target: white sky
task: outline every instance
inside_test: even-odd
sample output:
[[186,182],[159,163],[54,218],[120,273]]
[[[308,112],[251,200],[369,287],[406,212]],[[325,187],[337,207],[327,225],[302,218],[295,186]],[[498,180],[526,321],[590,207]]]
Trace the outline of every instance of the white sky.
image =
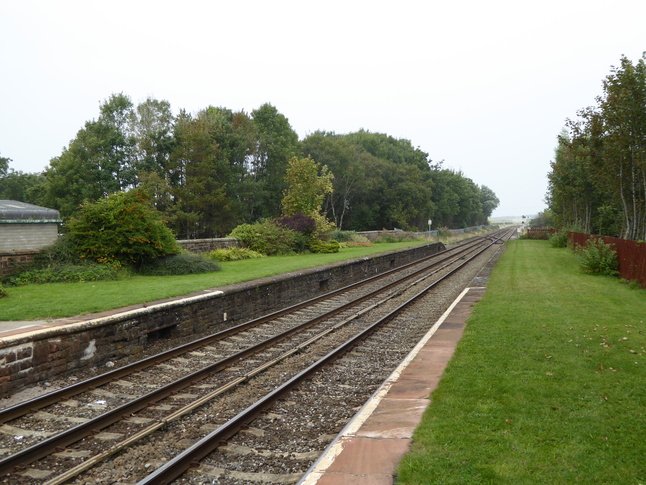
[[66,147],[86,121],[97,118],[100,104],[113,93],[124,92],[137,104],[149,96],[169,101],[175,113],[182,108],[192,113],[211,105],[249,112],[268,101],[284,114],[301,138],[319,129],[343,134],[363,129],[409,140],[436,161],[444,160],[444,167],[460,170],[477,184],[489,186],[502,201],[493,216],[518,216],[543,211],[549,171],[557,136],[568,118],[575,118],[577,110],[595,104],[595,97],[602,94],[602,81],[625,54],[634,64],[646,49],[646,0],[549,0],[337,1],[226,0],[142,1],[0,0],[0,155],[13,159],[10,168],[27,172],[42,171]]

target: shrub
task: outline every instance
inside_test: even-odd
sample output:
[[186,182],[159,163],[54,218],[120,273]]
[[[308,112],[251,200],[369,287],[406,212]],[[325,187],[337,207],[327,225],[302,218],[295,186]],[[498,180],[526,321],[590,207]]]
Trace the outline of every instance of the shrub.
[[43,268],[53,264],[80,264],[86,261],[79,255],[79,249],[72,239],[67,235],[61,235],[55,243],[42,249],[35,257],[33,265],[36,267]]
[[613,276],[617,275],[619,266],[617,254],[609,244],[605,244],[602,239],[592,238],[587,241],[585,248],[578,246],[577,250],[580,264],[585,271],[591,273]]
[[306,235],[311,235],[316,229],[316,222],[314,218],[306,216],[299,212],[292,216],[285,216],[274,220],[274,223],[282,227],[290,229],[298,233]]
[[214,261],[206,258],[200,255],[188,253],[181,253],[174,255],[170,255],[149,263],[141,267],[140,273],[149,276],[170,276],[194,274],[213,272],[221,270],[221,267]]
[[116,280],[127,275],[128,272],[113,266],[108,266],[95,263],[74,264],[64,263],[57,263],[41,268],[31,266],[23,271],[9,277],[7,284],[11,286],[18,286],[30,284],[44,284],[48,283],[104,281]]
[[556,232],[558,233],[549,234],[548,240],[551,246],[555,248],[566,248],[568,244],[568,238],[566,232]]
[[340,246],[339,242],[334,240],[329,241],[317,240],[311,240],[308,245],[309,249],[314,253],[335,253],[339,252]]
[[373,246],[373,243],[369,242],[360,242],[350,241],[346,243],[343,243],[347,246],[345,247],[366,247]]
[[232,248],[218,249],[212,251],[206,254],[207,257],[221,262],[242,260],[247,259],[255,259],[265,257],[265,255],[247,248],[233,247]]
[[1,282],[0,285],[0,298],[2,298],[8,296],[6,290],[5,291]]
[[133,265],[138,267],[170,254],[177,254],[180,250],[170,229],[164,225],[160,214],[149,201],[146,194],[138,189],[127,192],[118,192],[98,201],[84,203],[77,217],[71,220],[69,236],[83,258],[119,267]]
[[331,234],[333,240],[341,242],[367,243],[371,243],[365,236],[359,234],[355,231],[344,231],[335,229]]
[[535,231],[527,231],[521,234],[520,238],[522,239],[535,240],[548,240],[551,234],[548,230],[544,231],[537,230]]
[[231,232],[230,237],[234,237],[242,244],[249,249],[266,255],[287,254],[294,251],[297,246],[297,234],[292,230],[267,221],[251,224],[243,224],[237,227]]
[[371,242],[378,243],[396,243],[408,241],[412,241],[420,239],[413,234],[401,231],[401,232],[380,235],[380,236]]

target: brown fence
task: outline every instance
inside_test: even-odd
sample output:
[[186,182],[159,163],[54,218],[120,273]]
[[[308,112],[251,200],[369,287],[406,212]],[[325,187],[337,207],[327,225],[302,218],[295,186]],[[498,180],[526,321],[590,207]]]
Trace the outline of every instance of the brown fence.
[[572,232],[568,232],[568,240],[574,247],[579,246],[585,246],[588,240],[592,238],[597,239],[602,239],[604,243],[611,245],[616,252],[619,262],[619,269],[620,277],[629,280],[638,280],[642,287],[646,288],[646,243],[610,237],[604,237]]

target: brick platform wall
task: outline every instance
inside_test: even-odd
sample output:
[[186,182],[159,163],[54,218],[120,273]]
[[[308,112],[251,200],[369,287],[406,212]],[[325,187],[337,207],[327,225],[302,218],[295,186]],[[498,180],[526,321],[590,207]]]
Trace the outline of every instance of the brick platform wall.
[[216,332],[259,316],[341,287],[379,273],[439,252],[445,248],[440,242],[403,250],[352,260],[201,292],[197,294],[145,306],[140,305],[95,318],[62,320],[50,323],[30,333],[0,336],[0,396],[50,378],[72,372],[87,366],[100,366],[109,361],[117,362],[122,358],[141,353],[151,341],[160,337],[177,338]]

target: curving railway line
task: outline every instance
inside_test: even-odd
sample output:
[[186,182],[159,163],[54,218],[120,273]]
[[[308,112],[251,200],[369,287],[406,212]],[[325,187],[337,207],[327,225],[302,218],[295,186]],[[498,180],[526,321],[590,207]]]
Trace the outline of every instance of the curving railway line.
[[0,483],[22,484],[103,483],[240,483],[296,483],[321,452],[394,369],[448,305],[448,301],[472,279],[513,232],[506,230],[468,241],[421,260],[137,362],[0,411]]

